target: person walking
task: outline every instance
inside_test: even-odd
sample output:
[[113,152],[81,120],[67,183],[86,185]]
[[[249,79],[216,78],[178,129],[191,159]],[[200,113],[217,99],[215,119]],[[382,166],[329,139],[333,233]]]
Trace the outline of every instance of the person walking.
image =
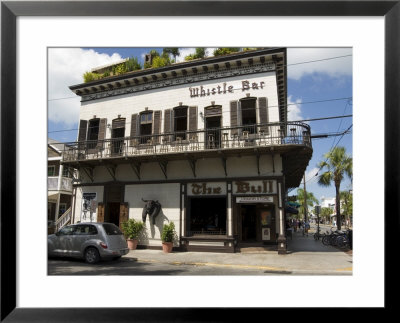
[[306,234],[306,236],[308,236],[308,232],[310,228],[310,223],[306,220],[304,224],[304,230]]

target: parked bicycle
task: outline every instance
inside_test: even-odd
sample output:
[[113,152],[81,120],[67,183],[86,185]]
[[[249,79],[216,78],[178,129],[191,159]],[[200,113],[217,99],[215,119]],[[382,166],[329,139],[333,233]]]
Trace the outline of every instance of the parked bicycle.
[[319,240],[321,238],[325,237],[328,233],[328,231],[325,232],[327,233],[321,233],[321,229],[318,227],[317,226],[317,230],[314,234],[314,238],[315,240]]
[[340,248],[350,247],[350,240],[349,235],[351,234],[350,232],[351,230],[344,231],[332,230],[332,228],[330,233],[325,235],[322,239],[322,243],[325,245],[329,245],[336,246]]

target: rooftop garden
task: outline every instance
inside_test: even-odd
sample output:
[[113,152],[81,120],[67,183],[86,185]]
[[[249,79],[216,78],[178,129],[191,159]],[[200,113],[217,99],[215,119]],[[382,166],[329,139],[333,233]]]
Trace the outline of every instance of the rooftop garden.
[[[143,68],[136,57],[131,57],[122,63],[112,65],[107,68],[100,70],[103,72],[95,71],[89,71],[84,73],[83,76],[84,83],[87,83],[109,77],[120,75],[139,70],[151,68],[157,68],[170,65],[176,62],[176,57],[180,55],[179,48],[164,48],[161,54],[155,50],[150,50],[150,61],[144,63]],[[246,51],[260,49],[258,48],[218,48],[213,51],[213,56],[219,56],[226,55],[242,51]],[[195,48],[195,53],[185,56],[184,60],[187,61],[198,59],[206,58],[208,54],[205,48]]]

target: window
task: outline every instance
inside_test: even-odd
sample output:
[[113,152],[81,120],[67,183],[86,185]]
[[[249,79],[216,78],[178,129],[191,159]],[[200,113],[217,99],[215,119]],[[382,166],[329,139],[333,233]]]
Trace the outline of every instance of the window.
[[87,140],[91,142],[88,143],[88,149],[92,149],[96,147],[99,133],[99,129],[100,119],[91,119],[93,120],[89,120],[89,126],[87,136]]
[[71,235],[75,232],[76,228],[76,226],[67,226],[63,228],[56,234],[59,235]]
[[191,198],[190,201],[189,229],[188,235],[190,236],[202,234],[214,235],[219,234],[226,235],[226,198],[214,197],[212,198]]
[[256,112],[256,99],[254,98],[250,98],[246,99],[243,99],[239,102],[241,102],[241,116],[243,129],[244,131],[248,131],[250,133],[255,133],[255,126],[252,126],[257,123]]
[[65,203],[60,203],[59,206],[59,216],[63,215],[67,209],[67,204]]
[[48,176],[55,176],[55,166],[53,165],[49,166],[48,167]]
[[103,224],[103,227],[107,235],[122,235],[122,233],[121,231],[116,225],[112,224]]
[[74,169],[67,166],[64,166],[63,169],[62,176],[65,177],[72,178],[73,170]]
[[180,137],[182,140],[186,139],[187,123],[187,115],[188,107],[186,106],[182,106],[174,108],[174,132],[176,133],[176,137]]
[[[152,112],[145,112],[140,115],[140,137],[141,135],[140,143],[143,144],[147,143],[148,140],[151,140],[152,128]],[[151,136],[146,136],[149,135]]]
[[80,225],[76,227],[75,235],[94,235],[98,234],[98,232],[95,226],[91,225]]

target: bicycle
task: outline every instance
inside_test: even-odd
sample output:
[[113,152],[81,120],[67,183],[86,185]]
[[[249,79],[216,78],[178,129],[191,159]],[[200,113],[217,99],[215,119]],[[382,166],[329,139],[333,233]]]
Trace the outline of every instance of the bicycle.
[[316,232],[314,234],[314,239],[316,240],[320,240],[318,239],[325,237],[328,232],[328,231],[325,233],[321,233],[321,229],[318,227]]

